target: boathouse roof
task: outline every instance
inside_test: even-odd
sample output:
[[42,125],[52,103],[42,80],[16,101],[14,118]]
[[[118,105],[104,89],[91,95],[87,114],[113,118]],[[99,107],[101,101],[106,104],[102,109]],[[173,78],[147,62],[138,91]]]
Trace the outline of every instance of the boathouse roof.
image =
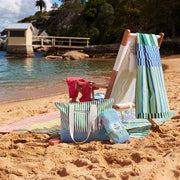
[[33,30],[32,24],[30,23],[13,23],[9,24],[6,28],[6,30],[26,30],[30,28]]

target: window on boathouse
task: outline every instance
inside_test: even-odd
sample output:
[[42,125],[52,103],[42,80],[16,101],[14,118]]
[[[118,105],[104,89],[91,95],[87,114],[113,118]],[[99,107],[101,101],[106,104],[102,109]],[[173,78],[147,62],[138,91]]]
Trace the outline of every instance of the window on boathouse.
[[25,31],[10,31],[10,37],[24,37],[25,35]]

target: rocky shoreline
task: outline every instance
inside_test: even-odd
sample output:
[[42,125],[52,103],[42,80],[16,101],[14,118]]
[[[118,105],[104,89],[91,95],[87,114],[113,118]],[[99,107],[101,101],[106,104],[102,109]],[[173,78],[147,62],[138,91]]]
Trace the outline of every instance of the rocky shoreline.
[[[95,58],[107,59],[116,58],[120,46],[120,42],[115,44],[96,45],[92,45],[88,47],[85,47],[84,50],[61,49],[55,48],[39,48],[35,49],[34,47],[34,52],[45,52],[46,59],[52,60],[53,59],[59,59],[74,60],[78,59],[83,60],[90,58],[97,59]],[[160,50],[161,55],[165,55],[180,54],[180,39],[165,39],[162,44]],[[7,49],[7,37],[1,37],[0,40],[0,51],[6,51]]]

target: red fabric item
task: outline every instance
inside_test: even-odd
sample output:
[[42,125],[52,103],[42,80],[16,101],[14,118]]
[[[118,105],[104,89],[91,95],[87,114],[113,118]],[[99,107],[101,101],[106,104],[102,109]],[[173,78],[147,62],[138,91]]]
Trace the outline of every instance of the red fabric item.
[[69,98],[74,98],[78,96],[77,91],[77,82],[80,81],[85,82],[85,80],[79,77],[69,77],[66,79],[67,85],[68,83],[69,93]]
[[89,86],[89,81],[88,83],[87,81],[83,83],[82,86],[82,95],[80,99],[78,100],[81,102],[85,102],[90,101],[90,96],[91,88]]
[[[82,84],[82,95],[80,99],[79,100],[80,102],[84,102],[91,101],[90,92],[91,94],[90,82],[86,81]],[[99,89],[94,87],[93,86],[92,91],[93,91],[97,89]]]

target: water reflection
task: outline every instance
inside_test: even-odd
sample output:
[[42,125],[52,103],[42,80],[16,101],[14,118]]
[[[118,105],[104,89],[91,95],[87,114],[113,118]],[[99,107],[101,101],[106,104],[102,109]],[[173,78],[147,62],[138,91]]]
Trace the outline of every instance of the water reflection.
[[7,53],[6,51],[0,51],[0,57],[4,57]]
[[32,70],[33,72],[33,67],[32,62],[33,64],[33,59],[31,58],[25,58],[25,64],[24,68],[25,68],[27,72],[31,74]]
[[17,93],[17,91],[22,90],[38,88],[50,87],[54,88],[54,85],[61,84],[62,80],[70,76],[75,77],[80,77],[93,80],[94,77],[107,76],[112,72],[114,61],[77,61],[55,60],[47,60],[43,57],[39,58],[35,57],[36,58],[13,58],[9,59],[5,58],[0,58],[0,96],[6,92],[6,96],[11,91],[10,95]]

